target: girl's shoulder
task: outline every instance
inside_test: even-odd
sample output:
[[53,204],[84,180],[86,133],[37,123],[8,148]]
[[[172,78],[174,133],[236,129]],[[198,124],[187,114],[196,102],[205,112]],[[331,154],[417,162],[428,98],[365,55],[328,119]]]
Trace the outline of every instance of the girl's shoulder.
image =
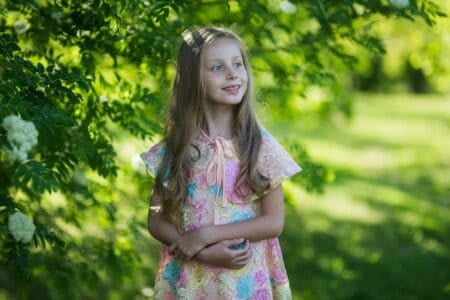
[[302,171],[302,169],[299,165],[288,152],[267,129],[263,128],[261,129],[262,141],[257,162],[257,167],[259,171],[263,175],[270,180],[272,189],[283,181],[296,174]]
[[166,149],[166,144],[164,140],[162,140],[149,148],[148,150],[141,153],[140,152],[140,157],[149,172],[155,177],[158,171],[158,168],[164,156]]
[[261,146],[260,151],[263,155],[266,155],[270,153],[277,155],[277,154],[285,156],[287,155],[290,157],[288,153],[284,148],[278,141],[267,129],[262,127],[261,130],[262,142]]

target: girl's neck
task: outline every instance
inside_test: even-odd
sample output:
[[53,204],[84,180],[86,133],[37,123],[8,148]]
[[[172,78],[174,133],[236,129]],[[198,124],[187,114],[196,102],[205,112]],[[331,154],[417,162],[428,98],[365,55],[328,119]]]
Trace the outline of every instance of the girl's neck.
[[206,109],[206,117],[208,134],[212,139],[219,136],[228,139],[233,139],[233,126],[232,126],[234,118],[234,107],[227,105],[223,106],[213,105],[209,105]]

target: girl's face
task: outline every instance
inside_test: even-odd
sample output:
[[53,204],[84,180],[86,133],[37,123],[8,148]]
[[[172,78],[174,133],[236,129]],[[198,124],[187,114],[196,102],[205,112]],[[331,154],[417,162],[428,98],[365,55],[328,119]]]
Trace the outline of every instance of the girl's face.
[[234,105],[240,103],[247,89],[248,75],[243,60],[238,42],[228,38],[219,38],[203,49],[202,58],[202,65],[205,83],[206,92],[209,103]]

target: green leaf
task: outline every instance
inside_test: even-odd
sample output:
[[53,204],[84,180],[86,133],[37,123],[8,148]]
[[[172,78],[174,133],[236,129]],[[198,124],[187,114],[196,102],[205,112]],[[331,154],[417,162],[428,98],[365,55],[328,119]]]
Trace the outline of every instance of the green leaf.
[[59,186],[57,179],[53,171],[47,168],[37,161],[33,160],[29,160],[19,164],[13,175],[14,180],[16,180],[19,185],[24,186],[28,185],[31,181],[31,186],[34,192],[40,194],[46,191],[51,192],[56,191]]

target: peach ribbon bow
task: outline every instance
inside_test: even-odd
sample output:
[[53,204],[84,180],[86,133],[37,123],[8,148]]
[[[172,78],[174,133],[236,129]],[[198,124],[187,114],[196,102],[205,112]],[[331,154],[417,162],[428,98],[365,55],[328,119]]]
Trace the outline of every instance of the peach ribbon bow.
[[225,176],[225,159],[233,157],[233,150],[231,142],[221,137],[217,137],[213,139],[207,137],[210,142],[215,148],[216,150],[213,156],[211,163],[208,168],[207,173],[207,182],[209,186],[215,185],[217,189],[216,192],[216,204],[214,216],[215,225],[219,220],[219,216],[218,212],[219,210],[217,206],[219,204],[224,207],[229,205],[225,198],[224,184]]

